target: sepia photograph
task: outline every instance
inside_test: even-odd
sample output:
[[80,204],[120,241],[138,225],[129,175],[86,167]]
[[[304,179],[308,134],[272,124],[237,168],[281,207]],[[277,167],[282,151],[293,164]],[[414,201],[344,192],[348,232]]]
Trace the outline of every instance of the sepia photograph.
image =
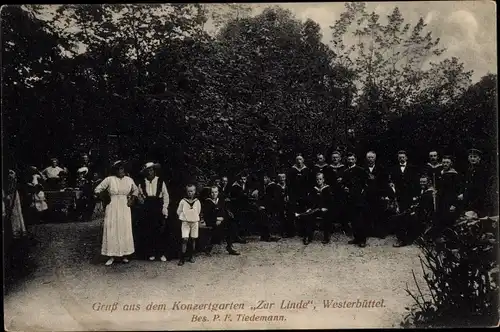
[[144,331],[321,329],[499,327],[499,296],[497,18],[495,1],[314,2],[267,3],[29,4],[1,6],[1,124],[4,329],[8,331]]

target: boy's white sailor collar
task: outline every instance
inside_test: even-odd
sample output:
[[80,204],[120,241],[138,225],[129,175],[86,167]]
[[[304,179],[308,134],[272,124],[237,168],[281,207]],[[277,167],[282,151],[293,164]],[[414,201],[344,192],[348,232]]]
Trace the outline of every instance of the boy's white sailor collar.
[[284,189],[286,187],[286,183],[284,184],[278,183],[279,186]]
[[304,164],[302,168],[298,168],[298,166],[297,165],[293,165],[292,168],[294,168],[298,170],[299,171],[301,171],[307,168],[306,164],[305,166]]
[[330,167],[335,168],[345,167],[344,164],[341,163],[337,165],[330,164]]
[[266,185],[264,186],[268,186],[274,184],[276,184],[274,183],[276,182],[272,181],[270,182]]
[[329,165],[326,163],[322,165],[316,164],[315,165],[316,167],[323,168]]
[[207,200],[209,200],[213,202],[215,204],[217,204],[219,200],[219,197],[216,198],[216,200],[214,200],[210,197],[208,197]]
[[316,186],[314,187],[317,191],[321,191],[330,186],[326,184],[322,184],[324,185],[320,188]]
[[458,174],[456,170],[452,168],[448,169],[450,170],[445,171],[444,168],[442,171],[441,169],[441,174],[450,173],[454,174]]
[[429,162],[429,163],[426,164],[432,168],[435,168],[440,167],[443,165],[440,163],[436,163],[438,164],[434,165]]
[[198,198],[195,197],[191,202],[188,198],[185,197],[182,199],[189,203],[193,203],[199,200],[198,199]]
[[242,188],[243,188],[242,184],[238,181],[235,181],[232,186],[238,186]]

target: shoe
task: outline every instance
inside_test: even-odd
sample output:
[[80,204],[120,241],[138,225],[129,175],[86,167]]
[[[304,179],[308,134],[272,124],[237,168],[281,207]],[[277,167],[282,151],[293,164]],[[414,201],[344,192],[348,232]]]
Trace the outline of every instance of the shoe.
[[270,236],[268,237],[261,237],[261,241],[270,242],[276,242],[280,240],[282,238],[274,236]]
[[150,256],[149,259],[150,261],[154,261],[155,260],[155,256]]
[[111,258],[107,260],[105,264],[107,266],[109,266],[113,264],[114,260],[114,258]]
[[330,242],[330,240],[326,240],[326,239],[322,241],[322,244],[329,244]]
[[122,261],[124,263],[129,263],[129,260],[127,258],[123,258]]
[[234,242],[242,244],[246,244],[247,242],[246,240],[240,237],[238,237]]
[[359,241],[354,239],[353,240],[349,240],[348,243],[349,244],[359,244]]
[[236,251],[232,248],[228,248],[227,250],[230,255],[240,255],[240,253]]
[[211,257],[212,255],[210,251],[207,251],[205,252],[206,256]]
[[396,242],[394,245],[393,243],[393,247],[397,248],[406,246],[409,245],[405,242],[403,241],[400,241]]
[[160,259],[162,262],[166,262],[167,260],[167,259],[163,254],[160,258]]
[[366,242],[361,242],[357,245],[362,248],[366,247]]
[[178,266],[180,266],[184,265],[184,260],[180,260],[178,263]]
[[188,260],[188,262],[193,263],[195,263],[195,261],[194,257],[190,257]]

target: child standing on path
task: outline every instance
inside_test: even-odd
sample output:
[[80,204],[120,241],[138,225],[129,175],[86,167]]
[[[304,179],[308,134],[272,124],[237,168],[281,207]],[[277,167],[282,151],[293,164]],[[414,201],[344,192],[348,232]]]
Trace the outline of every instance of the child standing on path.
[[[181,232],[182,238],[181,257],[178,264],[179,266],[183,265],[187,257],[189,262],[194,263],[194,257],[195,242],[198,237],[201,208],[201,202],[195,197],[196,191],[196,187],[192,184],[188,184],[186,187],[186,197],[180,200],[177,212],[177,214],[181,223]],[[189,252],[187,255],[188,243],[190,241]]]

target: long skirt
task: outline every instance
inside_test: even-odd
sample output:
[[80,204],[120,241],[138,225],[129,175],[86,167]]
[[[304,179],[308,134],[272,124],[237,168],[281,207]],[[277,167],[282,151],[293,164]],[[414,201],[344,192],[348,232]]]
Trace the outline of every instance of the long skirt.
[[132,228],[131,212],[130,207],[127,206],[127,195],[111,195],[111,202],[106,206],[103,229],[103,234],[101,254],[107,256],[114,256],[119,257],[129,255],[135,252]]
[[26,229],[21,205],[20,198],[18,191],[15,191],[14,195],[10,197],[13,200],[8,203],[11,205],[10,218],[12,225],[12,229],[13,237],[17,239],[22,237],[26,235],[27,233]]

